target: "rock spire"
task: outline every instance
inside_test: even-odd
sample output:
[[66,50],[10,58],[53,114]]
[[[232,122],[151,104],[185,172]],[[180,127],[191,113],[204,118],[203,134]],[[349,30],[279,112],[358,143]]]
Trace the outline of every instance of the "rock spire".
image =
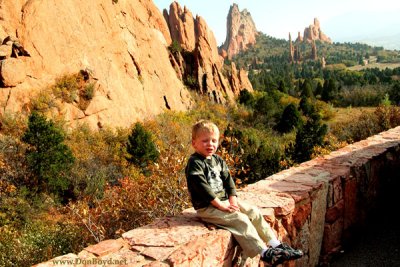
[[224,75],[222,70],[224,65],[223,58],[219,55],[215,37],[205,20],[200,15],[193,18],[189,10],[185,7],[182,9],[177,2],[173,2],[170,6],[169,13],[164,9],[164,16],[168,23],[172,39],[180,45],[184,52],[174,54],[173,62],[177,63],[178,76],[182,76],[183,81],[186,81],[195,79],[198,83],[193,86],[203,94],[207,95],[216,102],[223,103],[234,100],[235,95],[239,94],[242,89],[253,90],[252,86],[243,70],[237,71],[235,65],[231,65],[228,75]]
[[221,55],[225,58],[231,59],[235,55],[241,51],[245,51],[248,47],[256,43],[256,39],[258,32],[251,16],[250,12],[246,9],[240,11],[237,4],[233,4],[230,8],[227,18],[227,35],[225,41],[219,50]]

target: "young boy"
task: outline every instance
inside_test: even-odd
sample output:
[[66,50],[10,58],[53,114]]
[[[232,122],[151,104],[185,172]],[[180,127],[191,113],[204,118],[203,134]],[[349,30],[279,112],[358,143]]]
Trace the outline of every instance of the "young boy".
[[276,237],[270,226],[264,219],[258,208],[238,200],[236,193],[235,185],[225,162],[221,157],[215,154],[219,141],[219,132],[218,128],[213,122],[202,120],[193,125],[192,131],[192,145],[195,151],[189,159],[186,168],[186,175],[188,188],[193,206],[196,211],[198,216],[204,221],[214,224],[221,228],[229,230],[234,236],[246,255],[250,258],[260,254],[262,260],[274,266],[288,260],[297,259],[303,256],[303,252],[292,248],[286,244],[282,244]]

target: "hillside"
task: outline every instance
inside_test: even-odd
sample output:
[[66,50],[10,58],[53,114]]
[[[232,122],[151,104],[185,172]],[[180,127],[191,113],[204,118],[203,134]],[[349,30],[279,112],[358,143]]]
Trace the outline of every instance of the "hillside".
[[[340,64],[344,64],[349,67],[357,65],[370,57],[374,57],[373,63],[398,63],[400,60],[400,54],[398,51],[386,50],[381,47],[373,47],[365,44],[357,43],[327,43],[316,41],[317,54],[317,58],[320,59],[324,58],[326,65]],[[240,67],[244,67],[251,68],[264,65],[268,66],[276,59],[282,60],[282,65],[289,60],[289,42],[283,39],[279,39],[263,34],[261,34],[257,37],[256,44],[247,50],[239,54],[232,59]],[[306,61],[310,59],[312,51],[312,46],[307,43],[300,43],[299,45],[303,60]]]

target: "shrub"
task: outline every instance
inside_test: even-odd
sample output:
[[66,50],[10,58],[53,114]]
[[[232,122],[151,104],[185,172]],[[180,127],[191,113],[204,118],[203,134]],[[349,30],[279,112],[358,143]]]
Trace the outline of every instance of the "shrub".
[[38,180],[36,186],[39,191],[43,190],[48,192],[53,193],[57,196],[61,196],[66,192],[69,187],[70,183],[68,179],[68,173],[74,162],[74,158],[71,151],[64,143],[64,134],[61,129],[57,128],[52,121],[47,121],[45,117],[34,111],[29,117],[28,128],[23,135],[22,140],[31,146],[27,153],[27,161],[29,167]]
[[144,128],[142,124],[138,122],[134,126],[131,133],[128,138],[127,147],[127,153],[129,154],[128,161],[136,165],[141,167],[145,167],[151,162],[156,162],[159,156],[159,152],[156,147],[152,137],[151,133]]
[[195,76],[191,75],[186,75],[186,77],[184,79],[184,84],[190,88],[193,89],[199,88],[199,84],[198,81]]
[[270,127],[274,125],[275,123],[275,116],[281,112],[281,108],[282,108],[274,95],[265,94],[258,99],[256,100],[254,108],[254,125],[257,125],[257,123],[261,123],[264,127]]
[[71,171],[70,179],[74,189],[74,195],[81,199],[88,195],[99,198],[103,195],[104,189],[107,184],[116,184],[119,178],[124,177],[124,169],[126,165],[126,153],[122,149],[125,145],[129,132],[127,129],[118,129],[114,130],[104,128],[100,131],[92,131],[87,125],[83,125],[73,130],[66,141],[73,152],[76,159]]
[[76,75],[65,75],[57,79],[55,84],[52,88],[53,93],[57,98],[61,98],[64,102],[71,103],[77,100],[79,91],[79,81],[81,78],[79,74],[74,74]]
[[261,131],[250,128],[246,128],[242,130],[230,125],[227,130],[225,130],[224,136],[221,142],[223,158],[227,160],[227,162],[238,185],[252,183],[264,178],[282,169],[281,162],[282,158],[283,146],[280,145],[285,142],[282,137],[275,138],[270,136],[270,134],[263,134]]
[[25,155],[27,145],[23,143],[18,139],[12,136],[8,135],[0,135],[0,181],[8,182],[12,185],[16,186],[29,185],[29,181],[31,176],[30,172],[27,167],[27,161]]
[[45,111],[51,108],[56,106],[55,101],[55,99],[51,92],[50,92],[47,90],[43,90],[39,92],[39,93],[36,97],[32,99],[31,104],[32,110],[37,111]]
[[57,79],[56,80],[55,84],[51,87],[51,91],[54,97],[61,99],[65,102],[70,103],[76,103],[81,110],[85,110],[94,96],[95,92],[95,86],[96,82],[91,78],[90,71],[82,70],[78,73],[65,75]]
[[86,99],[89,100],[93,99],[95,91],[95,85],[94,83],[91,83],[87,84],[84,88],[82,96]]
[[314,112],[307,120],[305,124],[301,127],[299,129],[297,133],[295,142],[293,159],[297,162],[301,162],[305,161],[310,160],[312,155],[314,151],[314,147],[323,144],[324,137],[328,129],[326,124],[322,124],[320,116],[318,113]]
[[241,91],[240,92],[238,100],[239,103],[249,107],[252,107],[254,104],[254,100],[255,102],[254,96],[246,89],[245,89]]
[[280,119],[280,120],[277,125],[277,130],[282,133],[286,133],[291,131],[299,126],[301,122],[301,118],[300,113],[297,109],[295,105],[291,103],[285,108]]
[[267,144],[266,142],[262,141],[260,145],[255,152],[247,155],[246,160],[247,164],[248,164],[251,171],[249,173],[249,182],[252,183],[265,178],[281,170],[280,164],[281,158],[281,152],[278,146],[273,144]]
[[307,116],[308,115],[315,111],[315,109],[312,102],[311,102],[310,98],[305,97],[301,97],[300,103],[299,104],[299,108],[302,112],[303,114]]
[[331,129],[332,134],[338,138],[338,140],[343,141],[350,143],[359,141],[379,132],[377,122],[377,117],[373,114],[365,113],[355,120],[343,122],[339,122],[332,126]]
[[364,86],[366,87],[347,88],[340,91],[335,102],[337,106],[347,107],[348,106],[359,107],[374,106],[378,106],[384,98],[385,96],[386,89],[381,86]]
[[168,48],[172,54],[177,54],[182,52],[182,48],[178,41],[177,40],[173,40],[171,44]]
[[396,105],[400,105],[400,81],[396,81],[391,87],[389,91],[389,96],[391,101]]
[[397,107],[385,105],[381,105],[376,108],[374,114],[376,117],[377,124],[379,131],[385,131],[400,124],[400,109]]
[[68,223],[56,223],[56,224],[40,222],[33,222],[22,229],[22,231],[7,227],[0,228],[0,266],[8,267],[19,266],[30,266],[47,260],[54,257],[82,250],[84,246],[82,242],[83,236],[80,229],[77,227]]

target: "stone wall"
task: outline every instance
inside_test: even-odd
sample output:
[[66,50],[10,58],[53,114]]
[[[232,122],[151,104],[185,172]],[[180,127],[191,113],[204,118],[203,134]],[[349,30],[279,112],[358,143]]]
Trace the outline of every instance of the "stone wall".
[[[345,147],[326,156],[317,158],[271,176],[247,187],[239,192],[239,198],[259,206],[267,221],[271,223],[280,239],[302,249],[306,253],[303,258],[294,262],[288,262],[284,266],[315,266],[328,260],[363,224],[367,217],[390,192],[394,184],[400,184],[396,179],[400,164],[400,127],[398,127]],[[98,244],[88,247],[79,253],[61,256],[36,266],[56,266],[54,260],[71,260],[71,265],[78,263],[94,266],[103,264],[117,266],[232,266],[232,261],[236,260],[240,250],[229,232],[207,226],[195,218],[193,209],[188,209],[180,216],[162,218],[148,225],[124,233],[120,239],[103,241]],[[258,258],[246,260],[246,266],[259,266]]]

